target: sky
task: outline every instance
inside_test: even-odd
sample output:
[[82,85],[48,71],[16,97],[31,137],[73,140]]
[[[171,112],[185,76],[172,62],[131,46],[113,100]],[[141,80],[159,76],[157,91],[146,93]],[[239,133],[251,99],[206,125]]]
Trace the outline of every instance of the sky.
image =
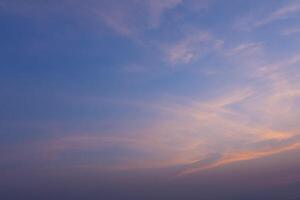
[[120,199],[171,200],[184,199],[223,200],[232,199],[241,200],[280,199],[293,200],[300,199],[300,40],[300,0],[70,0],[0,0],[0,196],[7,200],[30,199],[60,200],[73,199],[103,199],[116,200]]

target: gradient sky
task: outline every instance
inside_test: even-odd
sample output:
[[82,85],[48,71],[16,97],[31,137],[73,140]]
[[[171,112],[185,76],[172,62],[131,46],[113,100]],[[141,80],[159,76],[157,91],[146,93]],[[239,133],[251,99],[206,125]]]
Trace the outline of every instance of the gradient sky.
[[300,199],[300,0],[73,0],[0,0],[0,198],[5,200],[28,199],[60,200],[71,199],[131,199],[186,199],[217,200]]

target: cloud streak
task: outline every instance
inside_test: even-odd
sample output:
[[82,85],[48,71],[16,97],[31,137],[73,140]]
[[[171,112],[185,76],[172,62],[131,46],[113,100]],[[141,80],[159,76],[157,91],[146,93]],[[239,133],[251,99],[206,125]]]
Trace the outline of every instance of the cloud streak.
[[300,3],[298,2],[295,3],[291,3],[293,4],[286,5],[276,10],[271,13],[264,19],[255,23],[255,27],[260,27],[276,21],[286,19],[290,17],[292,17],[290,16],[296,13],[299,13],[300,9]]

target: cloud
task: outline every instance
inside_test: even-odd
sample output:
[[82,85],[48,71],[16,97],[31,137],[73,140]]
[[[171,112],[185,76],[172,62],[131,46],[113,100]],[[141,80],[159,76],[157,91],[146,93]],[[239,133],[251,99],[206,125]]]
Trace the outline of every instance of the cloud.
[[47,17],[59,14],[63,14],[71,19],[78,21],[79,23],[90,24],[97,27],[103,24],[116,33],[122,36],[128,37],[132,39],[136,39],[144,36],[143,34],[147,31],[160,28],[167,14],[173,12],[172,14],[178,14],[177,12],[183,12],[181,10],[174,12],[174,11],[177,7],[182,5],[185,11],[191,8],[198,11],[207,8],[211,1],[203,0],[198,1],[192,0],[188,1],[182,0],[142,0],[144,1],[136,0],[103,0],[99,1],[95,0],[88,0],[84,1],[78,0],[59,0],[35,2],[25,2],[21,0],[16,0],[12,1],[8,0],[3,0],[0,5],[2,9],[10,13],[19,14],[26,16],[32,16],[36,18],[40,18]]
[[[300,127],[297,122],[300,114],[297,110],[297,103],[300,99],[300,82],[294,67],[298,62],[298,56],[296,55],[279,62],[268,65],[271,71],[263,76],[257,76],[255,81],[246,87],[242,87],[238,90],[227,92],[222,96],[213,98],[206,101],[199,101],[195,100],[190,103],[180,104],[167,104],[160,107],[162,111],[170,114],[170,119],[161,120],[158,124],[151,125],[160,128],[149,131],[148,135],[160,142],[161,149],[158,154],[165,155],[163,160],[168,163],[168,158],[173,161],[176,158],[182,158],[176,163],[179,165],[185,165],[186,169],[180,172],[184,174],[220,166],[239,161],[255,159],[299,148],[299,135]],[[243,48],[235,48],[241,51],[247,49],[250,45],[242,45]],[[281,66],[275,71],[271,70],[273,66]],[[250,73],[256,74],[259,66]],[[168,152],[166,144],[172,144]],[[170,167],[177,162],[169,162]],[[149,138],[141,140],[152,141]],[[151,166],[151,161],[146,166]],[[155,145],[152,149],[157,149]]]
[[[200,10],[208,7],[209,3],[207,0],[195,1],[173,0],[146,0],[142,1],[134,0],[128,0],[126,1],[110,1],[105,5],[108,7],[98,6],[92,3],[91,6],[102,20],[108,26],[114,30],[119,34],[129,36],[141,34],[145,31],[160,28],[164,20],[166,14],[170,12],[175,10],[178,6],[183,5],[188,8]],[[98,11],[95,9],[99,9]]]
[[[110,170],[124,170],[175,167],[182,167],[181,175],[221,166],[231,163],[259,158],[299,148],[299,123],[300,113],[298,108],[300,96],[299,67],[300,58],[299,54],[279,61],[267,62],[264,58],[265,48],[263,43],[257,42],[246,42],[226,50],[222,40],[216,39],[211,33],[196,29],[186,30],[180,39],[160,43],[165,59],[170,65],[190,64],[195,62],[212,52],[221,51],[226,58],[242,68],[242,73],[249,75],[252,79],[246,83],[235,83],[235,88],[219,90],[219,94],[207,99],[198,98],[196,93],[186,101],[182,101],[180,95],[162,102],[149,102],[137,103],[130,100],[131,108],[135,106],[139,110],[150,110],[155,113],[155,119],[145,120],[143,125],[135,122],[135,129],[124,126],[114,129],[115,133],[107,133],[101,128],[94,132],[75,131],[71,133],[55,134],[56,136],[43,141],[26,144],[20,148],[13,151],[9,148],[5,151],[7,160],[10,154],[17,162],[20,155],[24,161],[30,162],[32,153],[35,155],[34,162],[49,164],[57,163],[68,166],[82,166]],[[128,37],[136,37],[141,30],[158,28],[162,23],[165,14],[185,2],[181,0],[149,0],[145,1],[132,0],[128,1],[91,1],[68,1],[74,10],[93,19],[97,22],[102,22],[116,33]],[[268,15],[264,20],[254,23],[254,27],[260,27],[278,20],[286,18],[300,10],[298,4],[292,4],[281,8]],[[97,152],[92,162],[88,160],[75,159],[70,162],[59,162],[71,157],[78,158],[83,154],[88,155]],[[130,70],[144,70],[138,66],[129,66]],[[127,104],[121,101],[115,104]],[[116,121],[113,126],[118,126]]]
[[219,48],[224,43],[220,40],[215,39],[212,35],[207,32],[206,32],[199,30],[195,30],[193,31],[186,31],[186,32],[185,36],[180,39],[169,44],[163,46],[164,52],[165,52],[166,60],[170,63],[174,65],[177,64],[187,64],[197,60],[198,59],[204,56],[208,53]]
[[[178,167],[182,169],[178,174],[183,175],[222,166],[227,164],[260,158],[287,151],[300,148],[300,127],[298,122],[300,117],[298,106],[300,101],[299,62],[299,54],[263,66],[263,73],[260,65],[250,70],[246,69],[247,73],[251,73],[252,81],[244,85],[239,85],[234,88],[225,90],[207,99],[200,99],[195,95],[190,98],[173,97],[163,101],[137,103],[133,101],[126,102],[118,101],[113,103],[137,108],[141,110],[150,110],[155,114],[155,118],[150,120],[144,120],[142,125],[132,127],[124,126],[114,129],[114,132],[105,133],[101,128],[92,132],[68,131],[71,133],[58,134],[54,137],[42,141],[25,144],[20,147],[10,147],[2,150],[7,162],[12,162],[12,158],[17,162],[37,163],[37,165],[47,167],[52,166],[69,167],[115,171],[113,170],[157,169]],[[250,48],[256,48],[257,45],[246,43],[233,48],[233,52],[238,53],[246,51]],[[96,103],[100,100],[96,99],[92,102]],[[17,158],[22,155],[22,159]],[[87,158],[93,156],[91,160]]]
[[258,150],[248,151],[236,153],[230,153],[218,159],[214,160],[216,162],[206,162],[203,164],[197,165],[196,163],[196,167],[190,167],[190,166],[186,169],[179,173],[180,176],[189,174],[201,171],[202,170],[206,170],[222,166],[228,164],[236,162],[251,160],[269,156],[276,154],[282,153],[288,151],[294,150],[300,148],[300,142],[296,142],[291,144],[276,148],[275,145],[271,148],[266,150]]
[[152,27],[156,27],[160,25],[161,24],[161,20],[163,16],[166,11],[176,7],[178,5],[184,2],[182,1],[184,0],[147,0],[146,3],[148,9],[149,17],[149,23]]
[[232,47],[222,48],[220,52],[226,62],[229,62],[233,69],[240,69],[239,72],[239,76],[246,76],[253,75],[253,71],[257,71],[258,69],[259,68],[269,63],[266,59],[266,46],[264,43],[260,42],[243,42]]
[[255,25],[255,27],[258,27],[266,25],[275,21],[281,20],[284,19],[291,17],[292,14],[299,13],[300,11],[300,3],[298,2],[292,4],[286,5],[274,11],[270,14],[264,19],[256,22]]
[[[54,139],[44,146],[48,147],[47,152],[57,159],[62,155],[73,153],[75,157],[80,152],[105,151],[111,148],[120,148],[125,155],[121,157],[110,155],[113,162],[104,165],[100,162],[96,165],[99,169],[112,170],[122,170],[145,169],[161,168],[181,166],[183,170],[178,174],[186,174],[216,167],[231,163],[263,157],[294,149],[299,148],[299,132],[300,128],[297,122],[300,114],[296,112],[297,105],[294,101],[300,98],[300,93],[296,86],[292,88],[287,78],[285,84],[277,84],[277,81],[281,82],[284,77],[280,79],[268,79],[269,86],[258,88],[253,85],[246,89],[244,88],[230,92],[226,91],[223,95],[204,101],[194,100],[183,104],[177,101],[169,101],[160,105],[152,108],[161,113],[159,119],[140,128],[131,131],[124,129],[114,136],[103,136],[103,134],[82,134]],[[96,167],[93,163],[79,163],[74,166]],[[101,153],[97,159],[101,160]],[[137,156],[134,152],[140,152]]]
[[[118,34],[133,38],[139,37],[140,34],[149,29],[158,28],[160,25],[165,13],[170,10],[182,3],[182,0],[147,0],[143,1],[133,0],[120,1],[116,0],[98,2],[92,0],[84,2],[85,11],[79,10],[79,11],[86,16],[91,16],[91,18],[98,19],[101,21]],[[83,3],[77,0],[78,6],[82,6]]]
[[280,34],[286,36],[294,35],[300,33],[300,28],[296,27],[298,28],[290,28],[283,30],[282,30]]
[[243,30],[248,31],[263,27],[267,25],[281,20],[290,19],[291,17],[295,17],[300,11],[300,5],[299,1],[296,1],[293,3],[286,4],[279,8],[275,9],[273,9],[273,11],[266,13],[268,14],[254,12],[239,18],[235,24],[234,27],[239,30]]
[[247,54],[247,56],[256,55],[260,54],[262,52],[263,46],[261,43],[243,43],[245,44],[241,44],[234,48],[229,51],[228,55],[231,56],[235,56],[239,54]]
[[147,0],[143,1],[133,0],[126,0],[122,1],[116,0],[102,0],[104,1],[88,0],[84,1],[76,0],[73,1],[67,0],[58,1],[26,2],[19,0],[14,1],[4,0],[1,3],[1,8],[8,12],[30,16],[41,17],[65,12],[72,17],[77,20],[77,16],[79,15],[81,21],[85,19],[93,22],[94,23],[103,23],[120,35],[133,37],[141,31],[151,28],[155,28],[159,27],[165,12],[174,8],[184,2],[181,0]]

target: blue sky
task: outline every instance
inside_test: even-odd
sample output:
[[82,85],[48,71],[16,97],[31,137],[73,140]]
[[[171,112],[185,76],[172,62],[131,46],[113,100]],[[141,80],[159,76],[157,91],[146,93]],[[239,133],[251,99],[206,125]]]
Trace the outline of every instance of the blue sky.
[[[266,172],[264,166],[299,168],[296,153],[300,147],[299,123],[300,85],[300,23],[300,0],[277,1],[271,0],[126,0],[59,0],[46,1],[0,0],[0,106],[0,175],[12,181],[7,191],[16,191],[24,186],[20,180],[26,174],[37,182],[41,172],[47,181],[53,178],[53,172],[57,172],[58,180],[63,180],[65,176],[72,176],[78,188],[80,179],[76,174],[85,173],[109,180],[121,180],[136,184],[152,180],[149,176],[158,177],[158,182],[162,183],[161,175],[178,183],[186,183],[193,188],[197,185],[194,176],[206,180],[213,180],[221,189],[224,185],[218,177],[229,177],[228,170],[243,171],[243,178],[253,173],[255,178]],[[283,188],[300,181],[298,170],[285,174],[285,179],[270,169],[270,177]],[[260,189],[267,187],[273,188],[270,183],[255,179],[251,183],[260,183]],[[144,175],[140,178],[132,180],[130,174],[135,177],[137,171]],[[167,189],[176,193],[178,185]],[[247,191],[255,198],[261,194]],[[128,185],[126,194],[133,193]],[[108,186],[112,191],[115,183]],[[246,191],[247,184],[240,191]],[[209,191],[214,189],[207,185]],[[248,164],[251,172],[247,172]],[[100,183],[96,181],[94,187]],[[233,180],[232,187],[236,184]]]

